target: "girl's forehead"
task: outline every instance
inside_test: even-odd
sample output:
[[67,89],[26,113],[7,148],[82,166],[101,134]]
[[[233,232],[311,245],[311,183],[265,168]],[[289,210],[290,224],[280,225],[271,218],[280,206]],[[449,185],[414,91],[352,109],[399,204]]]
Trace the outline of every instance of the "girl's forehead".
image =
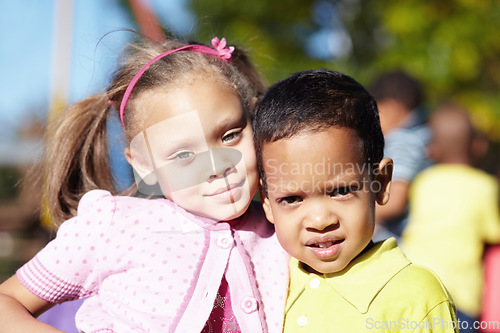
[[164,146],[173,147],[178,145],[181,146],[186,143],[187,138],[192,142],[205,142],[204,133],[197,110],[192,112],[188,112],[166,119],[146,128],[138,134],[131,140],[130,145],[132,152],[135,152],[140,155],[144,155],[150,149],[159,149]]
[[199,115],[198,111],[194,110],[193,111],[181,113],[177,115],[170,117],[155,123],[145,129],[146,133],[154,133],[158,136],[168,133],[170,137],[177,137],[173,134],[178,132],[178,136],[184,136],[183,133],[199,132],[203,133],[202,125]]
[[219,122],[229,122],[240,119],[244,114],[243,106],[240,97],[235,90],[228,86],[212,79],[203,79],[199,80],[185,80],[184,84],[168,85],[144,91],[133,102],[136,131],[132,136],[151,127],[160,128],[167,128],[171,127],[180,128],[203,124],[203,127],[214,125]]
[[216,106],[217,100],[226,98],[230,95],[238,96],[236,91],[223,82],[216,80],[208,79],[186,80],[173,84],[169,84],[147,90],[142,92],[136,97],[131,105],[135,120],[134,123],[141,124],[142,129],[169,118],[178,116],[183,113],[198,110],[202,112],[212,106]]

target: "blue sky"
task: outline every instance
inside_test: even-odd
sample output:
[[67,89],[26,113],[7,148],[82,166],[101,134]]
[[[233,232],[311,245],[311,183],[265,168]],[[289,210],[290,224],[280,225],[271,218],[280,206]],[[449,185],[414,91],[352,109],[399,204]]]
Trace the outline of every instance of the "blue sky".
[[[54,26],[54,0],[0,0],[0,43],[1,47],[0,60],[0,142],[15,140],[17,130],[21,124],[26,123],[30,117],[44,117],[48,106],[52,68],[51,59]],[[69,94],[70,102],[74,102],[103,89],[106,85],[115,65],[118,54],[131,36],[130,32],[115,32],[122,28],[134,28],[126,13],[118,6],[116,0],[74,0],[73,27],[73,38],[70,46],[72,55]],[[149,0],[162,24],[181,35],[193,29],[195,20],[186,9],[186,0]]]

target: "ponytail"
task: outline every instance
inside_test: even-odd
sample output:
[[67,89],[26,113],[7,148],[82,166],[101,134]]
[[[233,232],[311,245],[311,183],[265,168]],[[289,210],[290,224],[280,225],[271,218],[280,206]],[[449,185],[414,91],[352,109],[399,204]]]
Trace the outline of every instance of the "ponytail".
[[46,145],[42,173],[44,188],[44,205],[49,211],[52,222],[57,225],[69,218],[75,216],[79,201],[86,192],[95,189],[105,189],[116,195],[116,190],[109,164],[106,125],[110,109],[107,94],[97,94],[71,106],[48,126]]

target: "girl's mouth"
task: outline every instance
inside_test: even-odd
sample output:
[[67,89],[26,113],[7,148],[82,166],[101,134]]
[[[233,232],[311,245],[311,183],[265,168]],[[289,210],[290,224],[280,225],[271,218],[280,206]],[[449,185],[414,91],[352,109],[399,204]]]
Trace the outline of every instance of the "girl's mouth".
[[228,187],[222,187],[211,193],[206,195],[205,196],[218,201],[228,203],[233,203],[238,200],[241,196],[243,190],[243,186],[246,180],[244,179],[238,183],[228,184]]

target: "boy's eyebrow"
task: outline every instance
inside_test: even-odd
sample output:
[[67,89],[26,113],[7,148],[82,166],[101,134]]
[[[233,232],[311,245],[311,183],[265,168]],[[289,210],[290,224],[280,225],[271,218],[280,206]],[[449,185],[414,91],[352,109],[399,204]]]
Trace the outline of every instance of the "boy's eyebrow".
[[[264,170],[267,178],[275,177],[276,178],[282,178],[292,174],[314,176],[314,175],[323,176],[327,175],[330,177],[359,178],[353,180],[360,180],[366,172],[371,173],[372,169],[368,163],[316,163],[316,166],[312,163],[294,162],[285,162],[286,168],[274,165],[268,168],[277,171],[272,173],[269,171]],[[274,159],[268,158],[269,161],[277,161]],[[263,158],[263,164],[267,165],[264,160]],[[287,170],[288,171],[283,173],[283,170]]]
[[[364,175],[360,173],[352,176],[341,177],[341,175],[336,175],[335,179],[328,179],[319,181],[308,188],[317,189],[323,189],[325,190],[339,188],[346,186],[352,186],[358,184],[363,187],[365,180]],[[267,177],[266,182],[268,188],[268,192],[277,192],[282,195],[289,194],[295,194],[309,191],[304,191],[304,187],[302,187],[293,180],[287,181],[278,176],[273,176],[280,179],[274,182]]]

